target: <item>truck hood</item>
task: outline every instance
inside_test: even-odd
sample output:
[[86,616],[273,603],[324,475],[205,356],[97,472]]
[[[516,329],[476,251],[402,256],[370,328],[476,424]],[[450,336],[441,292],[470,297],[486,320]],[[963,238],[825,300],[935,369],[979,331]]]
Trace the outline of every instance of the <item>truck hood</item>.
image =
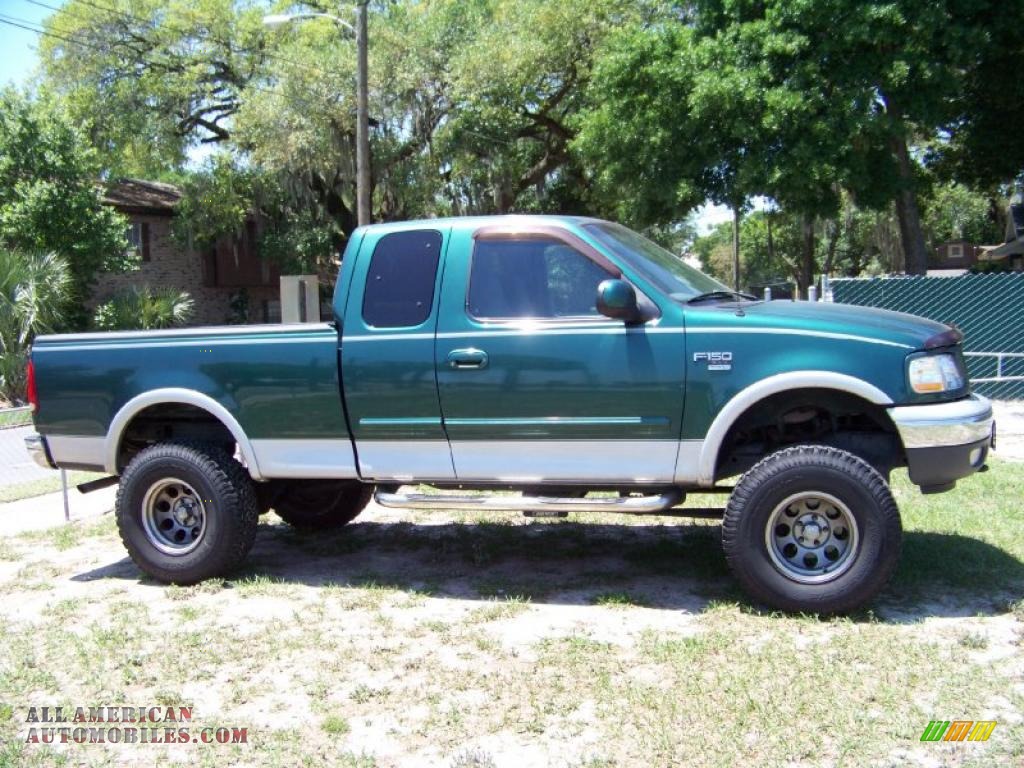
[[770,301],[744,305],[743,310],[749,320],[766,327],[791,329],[871,338],[905,345],[915,350],[924,348],[928,339],[949,329],[947,325],[914,315],[874,308],[824,302]]

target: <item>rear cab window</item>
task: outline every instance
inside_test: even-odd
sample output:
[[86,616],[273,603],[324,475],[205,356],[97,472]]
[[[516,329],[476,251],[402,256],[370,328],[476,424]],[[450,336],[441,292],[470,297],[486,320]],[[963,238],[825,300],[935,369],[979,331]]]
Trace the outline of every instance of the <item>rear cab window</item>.
[[442,242],[442,234],[435,230],[413,230],[386,234],[381,237],[374,250],[367,273],[362,309],[362,319],[368,327],[377,328],[417,327],[430,317]]

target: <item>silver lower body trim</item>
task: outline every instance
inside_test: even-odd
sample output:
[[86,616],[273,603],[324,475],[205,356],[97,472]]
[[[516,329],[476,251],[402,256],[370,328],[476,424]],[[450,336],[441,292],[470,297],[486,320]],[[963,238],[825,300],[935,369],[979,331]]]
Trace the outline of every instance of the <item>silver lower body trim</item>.
[[25,437],[25,442],[26,450],[34,462],[41,467],[45,469],[53,469],[55,468],[51,463],[48,455],[45,437],[34,433]]
[[46,435],[45,440],[54,464],[59,467],[90,469],[98,471],[103,471],[105,465],[106,445],[106,438],[102,436],[84,436]]
[[680,502],[682,494],[676,491],[650,496],[634,497],[584,498],[563,498],[507,495],[495,496],[440,495],[413,493],[386,493],[378,491],[375,495],[375,501],[383,507],[411,509],[451,509],[481,511],[518,511],[539,513],[552,512],[614,512],[630,514],[655,514],[667,510]]
[[452,453],[457,479],[462,480],[507,483],[541,483],[545,482],[654,484],[673,482],[679,445],[677,440],[544,440],[470,441],[452,441]]
[[256,439],[249,441],[263,478],[325,479],[346,479],[358,477],[351,440],[345,439]]
[[952,402],[892,407],[887,410],[901,437],[904,447],[908,449],[963,445],[991,438],[994,420],[991,405],[987,399],[979,395],[973,394],[964,399]]
[[394,480],[405,482],[424,480],[451,480],[456,478],[448,442],[443,440],[397,440],[357,440],[356,445],[361,473],[364,478],[378,480]]

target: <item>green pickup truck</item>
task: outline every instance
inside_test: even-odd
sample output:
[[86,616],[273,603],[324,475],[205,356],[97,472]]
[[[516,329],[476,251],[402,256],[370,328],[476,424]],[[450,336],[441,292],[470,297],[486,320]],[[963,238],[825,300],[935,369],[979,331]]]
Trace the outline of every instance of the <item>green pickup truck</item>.
[[[659,516],[721,515],[724,553],[737,579],[755,600],[785,611],[849,612],[877,595],[894,571],[900,552],[901,523],[887,480],[892,469],[904,466],[924,493],[950,490],[956,481],[984,468],[995,430],[990,404],[969,391],[958,330],[915,316],[827,303],[767,302],[731,291],[641,236],[617,224],[583,217],[505,216],[381,224],[358,229],[347,244],[329,323],[44,336],[33,343],[28,380],[37,434],[28,439],[29,452],[44,466],[105,471],[119,480],[116,516],[122,539],[135,564],[157,580],[187,585],[237,567],[253,544],[259,515],[272,508],[290,525],[330,528],[352,521],[372,498],[387,508],[505,510],[541,517],[600,511]],[[688,494],[729,492],[724,511],[679,506]],[[432,494],[407,490],[422,483],[434,487]]]

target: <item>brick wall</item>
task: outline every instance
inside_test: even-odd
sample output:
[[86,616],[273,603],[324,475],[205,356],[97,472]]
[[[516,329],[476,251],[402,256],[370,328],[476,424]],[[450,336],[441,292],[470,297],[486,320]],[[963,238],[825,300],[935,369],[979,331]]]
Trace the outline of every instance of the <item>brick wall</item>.
[[[202,254],[178,247],[171,234],[171,218],[167,216],[131,214],[129,220],[148,224],[149,238],[149,261],[142,262],[137,269],[121,274],[106,273],[99,275],[90,300],[87,305],[91,311],[99,304],[127,288],[147,285],[151,288],[168,288],[187,291],[194,300],[194,314],[190,325],[224,325],[231,315],[230,301],[235,289],[204,286]],[[264,299],[279,299],[279,290],[276,285],[246,288],[249,296],[249,322],[263,322],[262,307]]]

